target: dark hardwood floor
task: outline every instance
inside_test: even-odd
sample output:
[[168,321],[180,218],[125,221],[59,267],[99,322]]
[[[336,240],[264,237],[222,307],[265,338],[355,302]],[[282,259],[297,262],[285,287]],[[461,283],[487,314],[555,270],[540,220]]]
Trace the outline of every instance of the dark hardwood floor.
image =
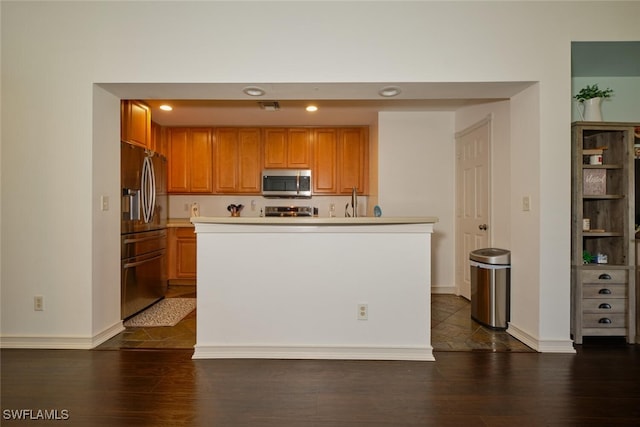
[[[300,360],[191,360],[191,350],[126,350],[114,351],[1,349],[1,387],[2,425],[127,426],[323,426],[607,426],[640,425],[640,353],[638,346],[618,345],[603,347],[579,346],[577,354],[555,354],[496,352],[435,352],[436,362]],[[34,418],[45,414],[39,410],[69,419],[52,421],[16,420],[17,413]]]

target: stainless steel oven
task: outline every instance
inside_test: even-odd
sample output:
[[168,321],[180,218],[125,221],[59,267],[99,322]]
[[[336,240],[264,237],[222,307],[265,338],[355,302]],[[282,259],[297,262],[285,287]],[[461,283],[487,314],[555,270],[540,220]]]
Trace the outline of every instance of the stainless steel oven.
[[164,297],[167,289],[167,262],[166,257],[167,235],[166,229],[127,234],[121,236],[122,253],[121,266],[121,287],[122,291],[121,300],[121,312],[123,320],[130,317]]

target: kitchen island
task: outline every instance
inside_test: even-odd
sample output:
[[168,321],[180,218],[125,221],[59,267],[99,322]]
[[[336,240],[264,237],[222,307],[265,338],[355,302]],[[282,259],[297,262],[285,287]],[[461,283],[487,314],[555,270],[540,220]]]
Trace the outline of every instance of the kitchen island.
[[366,217],[350,218],[309,218],[193,217],[197,238],[197,280],[198,284],[196,345],[193,358],[252,358],[434,360],[430,338],[431,236],[436,217],[407,218]]

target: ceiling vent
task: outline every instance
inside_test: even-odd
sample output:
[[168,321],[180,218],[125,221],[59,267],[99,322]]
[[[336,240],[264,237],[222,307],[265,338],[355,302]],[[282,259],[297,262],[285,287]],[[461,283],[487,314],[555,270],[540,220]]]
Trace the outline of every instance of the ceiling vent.
[[260,107],[260,108],[266,111],[277,111],[281,108],[278,101],[268,101],[264,102],[260,101],[262,102],[257,102]]

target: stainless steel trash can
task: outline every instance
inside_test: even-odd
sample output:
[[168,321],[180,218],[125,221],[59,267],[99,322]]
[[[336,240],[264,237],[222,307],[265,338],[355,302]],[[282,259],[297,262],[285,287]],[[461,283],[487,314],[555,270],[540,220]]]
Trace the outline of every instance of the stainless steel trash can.
[[511,270],[510,259],[510,251],[497,248],[483,248],[470,252],[471,280],[471,315],[472,319],[492,329],[506,329],[510,318],[510,274]]

